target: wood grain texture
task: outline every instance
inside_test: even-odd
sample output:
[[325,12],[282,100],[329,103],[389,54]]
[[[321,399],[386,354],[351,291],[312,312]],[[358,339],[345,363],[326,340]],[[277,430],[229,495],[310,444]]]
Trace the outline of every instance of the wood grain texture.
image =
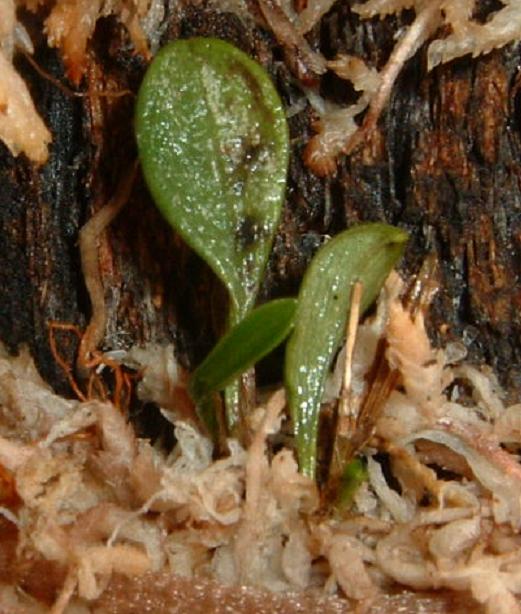
[[[426,256],[433,253],[439,264],[441,290],[434,302],[430,332],[439,343],[462,338],[473,360],[491,363],[511,392],[521,389],[520,305],[521,236],[519,46],[511,46],[475,60],[466,57],[428,73],[423,50],[406,65],[374,138],[348,159],[341,159],[336,177],[320,179],[307,172],[301,159],[302,149],[312,132],[310,107],[289,119],[293,147],[286,206],[262,292],[263,298],[295,293],[306,265],[323,239],[361,220],[380,220],[399,225],[412,233],[403,268],[407,274],[417,272]],[[62,392],[68,388],[48,349],[47,328],[49,319],[85,325],[90,308],[82,281],[77,246],[78,228],[111,197],[120,176],[136,156],[132,132],[133,95],[106,98],[102,92],[136,91],[146,65],[133,55],[124,30],[109,18],[100,22],[91,45],[82,98],[69,96],[35,72],[23,58],[17,62],[54,137],[50,162],[39,171],[20,158],[14,160],[2,145],[0,149],[0,284],[2,291],[0,338],[12,348],[28,342],[45,377]],[[211,347],[225,310],[225,294],[203,264],[172,234],[155,210],[142,183],[138,179],[130,201],[100,246],[100,261],[109,315],[104,347],[110,349],[150,340],[175,342],[185,365],[195,364]],[[169,16],[164,39],[196,35],[218,36],[235,43],[267,66],[288,106],[302,97],[270,33],[258,25],[246,24],[231,14],[220,14],[203,3],[194,8],[190,3]],[[338,52],[354,52],[381,68],[392,46],[397,18],[362,22],[341,2],[309,36],[310,43],[331,59]],[[347,103],[356,97],[350,86],[327,73],[321,91],[331,99]],[[44,69],[63,81],[63,68],[57,55],[40,41],[35,58]],[[61,340],[64,353],[72,359],[76,343],[65,337]]]

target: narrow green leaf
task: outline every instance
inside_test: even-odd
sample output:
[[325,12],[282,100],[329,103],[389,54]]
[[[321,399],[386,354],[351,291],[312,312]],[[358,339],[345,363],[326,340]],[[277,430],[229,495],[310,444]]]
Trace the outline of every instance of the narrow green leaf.
[[215,391],[222,390],[239,375],[257,362],[281,343],[291,331],[297,303],[296,299],[278,299],[267,303],[251,311],[241,322],[230,330],[218,343],[193,374],[189,384],[190,393],[196,401],[205,397]]
[[166,219],[213,269],[229,290],[236,321],[240,320],[253,305],[279,219],[284,196],[289,152],[287,127],[283,106],[266,71],[242,52],[226,42],[216,39],[195,38],[168,43],[157,55],[148,69],[138,95],[136,113],[136,132],[139,154],[145,178],[156,204]]
[[375,223],[359,225],[336,236],[318,251],[307,270],[301,285],[295,317],[295,328],[289,340],[286,352],[285,376],[289,404],[294,424],[300,468],[304,474],[314,478],[316,462],[316,446],[319,410],[327,375],[343,337],[351,298],[352,285],[358,280],[363,283],[361,314],[374,301],[389,273],[402,254],[408,236],[403,230],[384,224]]

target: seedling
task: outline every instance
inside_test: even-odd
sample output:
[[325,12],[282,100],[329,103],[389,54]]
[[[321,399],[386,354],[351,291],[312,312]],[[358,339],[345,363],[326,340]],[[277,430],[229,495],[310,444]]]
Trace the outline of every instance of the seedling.
[[362,281],[363,291],[360,308],[361,315],[376,298],[386,278],[402,254],[408,235],[400,229],[381,223],[363,224],[342,232],[322,247],[314,257],[304,276],[299,293],[294,332],[289,340],[286,355],[285,379],[290,409],[293,420],[301,472],[311,477],[315,476],[318,417],[326,379],[334,357],[340,346],[343,336],[351,299],[351,287],[357,281]]
[[362,281],[361,314],[374,301],[383,283],[403,251],[407,233],[386,224],[364,224],[341,233],[318,251],[304,276],[298,299],[279,299],[252,311],[277,227],[284,198],[288,158],[288,131],[282,104],[265,70],[233,46],[218,40],[197,38],[172,42],[159,52],[146,74],[138,96],[136,115],[136,136],[143,173],[156,204],[168,222],[210,266],[230,292],[229,331],[192,375],[189,389],[211,431],[216,424],[210,399],[216,392],[226,389],[227,429],[232,432],[240,415],[237,377],[282,342],[294,327],[286,352],[285,379],[301,471],[311,477],[315,477],[318,418],[326,377],[342,340],[353,283]]
[[[242,320],[254,304],[278,223],[284,199],[289,152],[288,131],[282,103],[266,71],[237,48],[221,40],[195,38],[170,43],[160,51],[148,69],[139,92],[136,110],[136,135],[143,172],[152,196],[163,215],[192,248],[205,260],[228,289],[230,297],[229,325],[233,326]],[[232,430],[238,419],[238,385],[232,385],[227,394],[228,427]]]

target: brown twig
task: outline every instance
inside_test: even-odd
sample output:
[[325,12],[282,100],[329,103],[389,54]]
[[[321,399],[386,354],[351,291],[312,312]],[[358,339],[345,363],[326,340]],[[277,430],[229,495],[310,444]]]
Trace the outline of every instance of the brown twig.
[[353,356],[360,314],[360,307],[363,291],[363,282],[357,281],[352,287],[349,315],[346,322],[346,335],[344,368],[341,392],[336,414],[334,442],[328,480],[328,491],[335,491],[345,464],[345,442],[354,432],[356,428],[356,417],[350,415],[350,392]]
[[400,377],[399,371],[390,367],[386,356],[387,340],[381,339],[378,343],[374,362],[367,376],[368,386],[368,391],[363,401],[357,420],[356,430],[350,441],[351,456],[364,446],[373,434],[376,423],[380,416],[391,393],[397,387]]
[[[89,92],[79,92],[71,89],[41,67],[28,52],[22,51],[25,58],[32,67],[42,78],[51,83],[61,91],[65,95],[73,97],[86,97],[90,95]],[[130,89],[124,89],[114,92],[104,91],[96,94],[97,96],[109,98],[118,98],[129,95],[135,95]]]
[[360,314],[360,308],[363,291],[363,282],[357,281],[354,285],[352,291],[350,311],[346,326],[345,360],[342,389],[339,408],[340,421],[348,419],[349,415],[349,397],[352,374],[352,368],[353,356]]
[[379,118],[389,99],[395,82],[406,61],[411,58],[418,49],[438,27],[441,20],[440,0],[432,0],[420,11],[402,39],[395,46],[382,72],[380,85],[370,104],[362,125],[348,140],[343,150],[344,154],[349,155],[368,137],[375,128]]
[[261,12],[285,52],[288,64],[299,79],[308,83],[314,83],[320,75],[325,73],[327,69],[324,57],[319,53],[313,51],[304,36],[298,31],[281,6],[275,0],[257,0]]
[[88,373],[88,382],[84,393],[73,374],[73,368],[63,357],[58,350],[54,332],[58,330],[71,332],[81,341],[83,336],[78,327],[72,324],[52,321],[49,324],[49,341],[52,355],[57,363],[63,370],[74,393],[79,400],[84,402],[94,399],[108,400],[109,396],[103,381],[95,370],[101,366],[110,368],[114,376],[114,392],[109,400],[121,411],[125,413],[128,407],[132,392],[133,380],[140,379],[142,373],[127,373],[121,365],[101,352],[93,352],[92,357],[84,366]]
[[123,177],[119,184],[114,197],[91,218],[80,230],[79,243],[82,271],[91,303],[92,316],[80,342],[77,365],[78,371],[83,377],[87,377],[90,367],[91,357],[104,338],[107,315],[106,315],[105,294],[100,271],[98,257],[98,241],[100,236],[121,210],[128,201],[133,184],[137,168],[137,161]]
[[49,345],[54,359],[64,372],[71,388],[79,400],[86,401],[87,397],[82,391],[77,382],[73,374],[73,369],[61,355],[57,348],[55,336],[55,330],[71,332],[77,336],[81,344],[82,335],[78,327],[72,324],[53,321],[49,322]]

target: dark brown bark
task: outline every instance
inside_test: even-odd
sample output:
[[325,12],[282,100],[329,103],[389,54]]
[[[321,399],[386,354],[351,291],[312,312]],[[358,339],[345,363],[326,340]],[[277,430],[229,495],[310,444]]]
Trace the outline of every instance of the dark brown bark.
[[[512,393],[521,389],[520,309],[521,291],[519,283],[521,247],[520,185],[519,46],[515,45],[477,59],[463,58],[427,74],[422,50],[405,67],[373,141],[347,159],[340,160],[337,176],[326,180],[315,177],[305,168],[300,154],[312,130],[309,108],[289,120],[293,145],[286,206],[261,297],[295,293],[306,264],[325,237],[361,220],[384,220],[406,228],[412,236],[402,267],[407,274],[417,272],[427,255],[433,254],[439,265],[439,291],[432,310],[431,333],[438,343],[462,338],[473,361],[491,363]],[[18,64],[54,137],[50,162],[40,170],[0,148],[0,287],[0,337],[11,349],[28,342],[44,377],[59,390],[68,393],[66,379],[49,351],[48,324],[51,319],[86,326],[90,309],[81,274],[77,244],[79,227],[111,197],[119,178],[136,156],[132,132],[133,95],[106,98],[102,91],[137,90],[146,64],[133,54],[124,30],[110,18],[98,24],[83,85],[84,97],[71,96],[35,72],[22,57]],[[139,178],[131,199],[100,245],[100,260],[109,315],[104,347],[111,350],[146,341],[175,342],[181,360],[188,366],[201,358],[211,345],[223,310],[224,294],[203,264],[175,237],[156,212]],[[302,95],[281,58],[283,54],[267,30],[201,5],[184,8],[169,16],[164,39],[207,34],[233,41],[268,67],[288,106]],[[338,52],[353,52],[382,67],[392,47],[396,18],[361,23],[343,2],[338,4],[308,38],[330,58]],[[57,53],[40,41],[35,58],[42,68],[63,81],[63,68]],[[331,75],[325,75],[321,91],[336,101],[350,102],[355,95],[350,86]],[[72,363],[76,345],[73,335],[60,335],[60,347]],[[33,19],[35,30],[42,25]]]
[[[408,64],[400,77],[372,145],[342,163],[338,178],[331,183],[344,214],[343,223],[352,224],[359,220],[384,219],[410,230],[411,238],[403,268],[408,273],[416,271],[427,254],[434,254],[440,266],[440,292],[435,301],[431,321],[433,334],[441,344],[455,338],[464,340],[472,360],[485,361],[494,366],[507,386],[520,391],[520,323],[521,289],[519,284],[520,264],[520,137],[518,88],[520,47],[516,45],[474,60],[468,56],[425,74],[425,54],[420,53]],[[353,23],[352,18],[336,14],[326,19],[331,31],[340,33],[330,51],[358,51],[343,20]],[[369,24],[363,40],[379,40],[386,24]]]

